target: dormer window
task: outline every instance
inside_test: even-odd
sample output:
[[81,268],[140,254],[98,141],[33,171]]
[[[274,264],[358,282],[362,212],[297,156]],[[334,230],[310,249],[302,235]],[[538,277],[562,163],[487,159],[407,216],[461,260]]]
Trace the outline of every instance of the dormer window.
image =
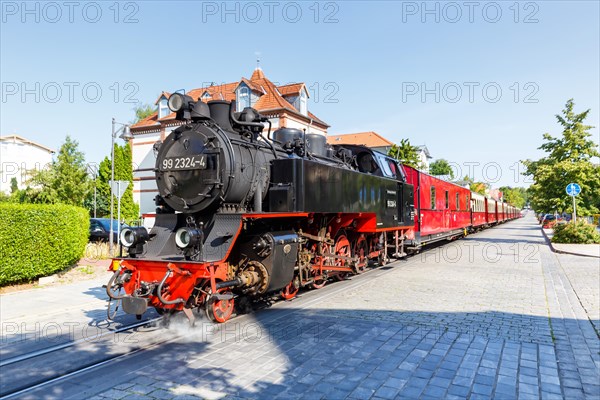
[[300,105],[299,110],[301,114],[306,115],[308,114],[307,109],[307,96],[305,91],[303,89],[300,94],[300,100],[299,98]]
[[165,96],[159,101],[158,112],[158,119],[163,118],[169,115],[170,112],[168,106],[168,101]]
[[206,100],[210,98],[211,96],[209,92],[207,91],[206,90],[202,96],[202,100]]
[[237,103],[237,111],[241,111],[245,108],[250,106],[250,92],[248,87],[244,86],[240,86],[238,90]]

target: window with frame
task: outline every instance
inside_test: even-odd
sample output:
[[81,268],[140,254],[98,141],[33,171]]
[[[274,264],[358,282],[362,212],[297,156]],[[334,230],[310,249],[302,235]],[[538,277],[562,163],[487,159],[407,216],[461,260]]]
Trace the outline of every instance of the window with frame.
[[244,108],[249,107],[250,107],[250,95],[248,87],[242,86],[238,91],[238,96],[237,102],[238,100],[238,107],[237,105],[238,112],[243,110]]
[[430,190],[430,209],[435,210],[436,208],[436,190],[434,186],[432,186]]
[[170,111],[168,107],[168,101],[167,99],[163,97],[160,101],[159,104],[158,113],[158,117],[159,119],[167,116],[168,114],[169,116]]
[[449,191],[445,191],[445,209],[449,209]]
[[306,94],[303,89],[300,95],[300,105],[299,110],[301,114],[306,115],[307,115],[307,98]]
[[465,199],[465,205],[466,211],[470,211],[470,207],[469,194],[466,194]]
[[460,211],[460,197],[458,192],[457,192],[455,197],[456,201],[455,204],[457,212],[459,209]]

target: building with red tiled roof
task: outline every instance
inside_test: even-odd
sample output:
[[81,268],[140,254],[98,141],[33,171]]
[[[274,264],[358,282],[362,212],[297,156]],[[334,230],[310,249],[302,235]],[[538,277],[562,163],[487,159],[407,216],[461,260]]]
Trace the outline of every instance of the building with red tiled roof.
[[[274,130],[280,127],[287,127],[304,129],[308,132],[326,135],[329,125],[317,117],[308,110],[309,91],[304,83],[297,83],[282,85],[277,85],[268,79],[260,68],[256,68],[250,78],[242,77],[239,81],[217,85],[215,84],[187,91],[187,95],[205,102],[216,100],[236,101],[238,112],[247,107],[252,107],[256,109],[263,115],[268,117]],[[132,125],[131,132],[134,136],[132,143],[132,155],[134,166],[134,200],[140,204],[140,209],[143,214],[153,213],[155,207],[153,199],[158,192],[154,179],[155,158],[153,152],[153,144],[157,141],[162,140],[173,130],[182,124],[168,108],[167,102],[171,93],[163,91],[158,97],[155,103],[157,111],[153,114]]]
[[363,145],[385,154],[389,153],[388,152],[394,143],[386,139],[377,133],[372,131],[364,132],[335,135],[329,135],[327,138],[327,142],[332,145],[336,144],[340,144]]

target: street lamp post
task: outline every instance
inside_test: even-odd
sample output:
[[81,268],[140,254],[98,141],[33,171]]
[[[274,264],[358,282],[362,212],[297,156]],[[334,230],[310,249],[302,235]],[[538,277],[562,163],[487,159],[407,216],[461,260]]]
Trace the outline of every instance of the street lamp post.
[[[123,131],[119,137],[124,140],[127,141],[133,138],[129,128],[129,124],[120,123],[115,120],[115,118],[112,118],[111,153],[111,165],[110,198],[110,212],[109,241],[110,255],[114,257],[113,228],[113,221],[114,213],[113,215],[114,201],[114,190],[113,186],[114,180],[114,146],[116,137],[119,132]],[[121,128],[116,129],[118,124]]]

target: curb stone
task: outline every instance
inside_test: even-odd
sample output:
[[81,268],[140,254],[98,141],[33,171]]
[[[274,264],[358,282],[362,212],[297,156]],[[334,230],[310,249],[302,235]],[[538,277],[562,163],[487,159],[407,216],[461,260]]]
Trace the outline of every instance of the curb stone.
[[600,258],[600,254],[599,256],[574,252],[561,250],[557,249],[553,244],[551,240],[551,236],[547,234],[545,229],[541,228],[542,232],[547,243],[552,251],[552,252],[562,254],[567,254],[586,257],[596,258]]

